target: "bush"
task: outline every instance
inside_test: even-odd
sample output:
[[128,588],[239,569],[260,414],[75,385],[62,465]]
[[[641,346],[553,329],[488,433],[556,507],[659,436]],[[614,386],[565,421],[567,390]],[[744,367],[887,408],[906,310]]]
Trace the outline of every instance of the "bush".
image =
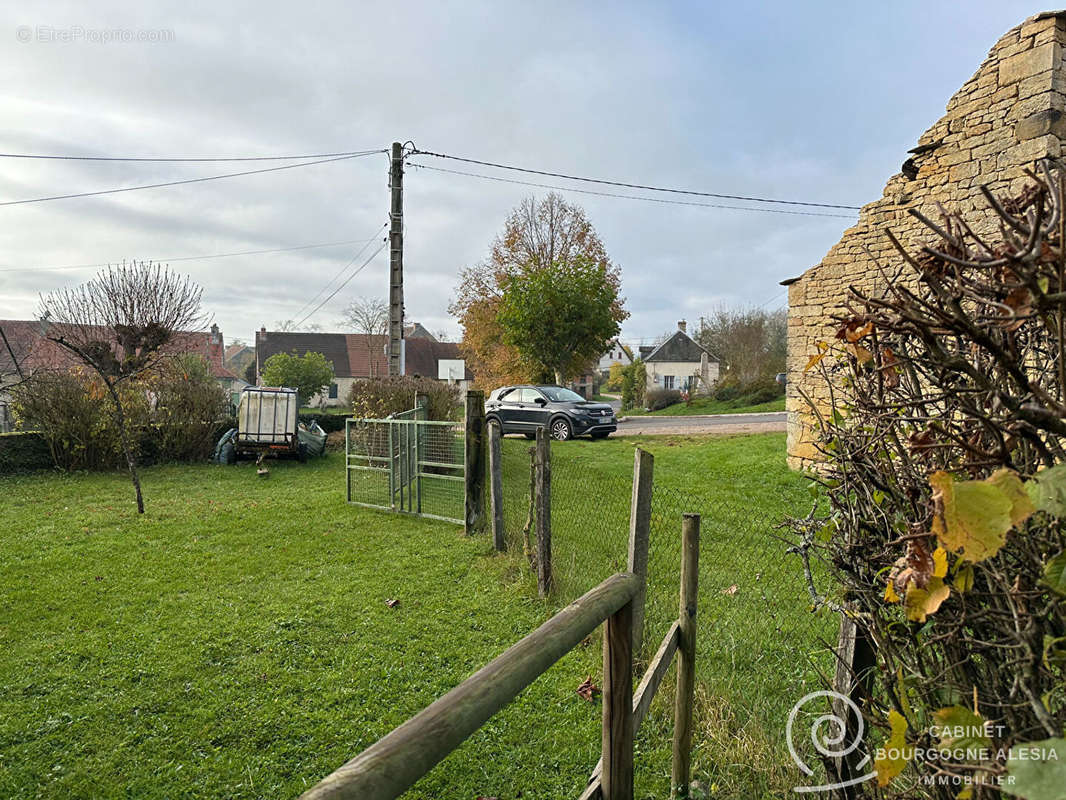
[[48,444],[44,437],[39,432],[0,433],[0,474],[9,474],[51,468],[54,464]]
[[360,418],[382,418],[414,408],[416,393],[427,397],[427,417],[432,420],[443,420],[454,419],[461,406],[459,390],[457,386],[428,378],[418,378],[403,376],[360,380],[353,383],[349,396],[349,402],[353,416]]
[[639,359],[631,364],[624,367],[622,373],[622,383],[621,388],[623,408],[637,408],[644,404],[646,389],[646,365]]
[[210,375],[206,362],[198,355],[180,357],[165,363],[156,376],[146,382],[155,399],[155,407],[151,415],[151,422],[156,431],[147,437],[156,443],[157,449],[154,455],[156,461],[191,461],[207,459],[211,454],[217,439],[218,420],[222,418],[229,405],[228,399],[216,380]]
[[772,377],[767,376],[748,382],[741,382],[731,377],[719,382],[712,393],[712,399],[738,407],[769,402],[784,395],[784,387],[776,382]]
[[681,402],[681,395],[680,391],[672,389],[655,389],[646,393],[646,399],[645,404],[647,409],[651,411],[659,410],[675,404]]
[[[92,378],[81,368],[65,372],[39,372],[12,391],[12,409],[20,429],[39,431],[48,445],[55,465],[64,470],[113,468],[124,461],[118,429],[113,417],[111,401],[102,382]],[[130,431],[143,429],[148,421],[148,401],[143,391],[138,394],[129,383],[120,389]]]
[[[119,389],[127,421],[127,428],[138,459],[146,463],[170,461],[194,461],[208,458],[221,432],[219,425],[234,426],[223,417],[228,404],[224,393],[209,373],[205,363],[200,356],[188,356],[165,362],[158,370],[135,381],[124,382]],[[37,431],[47,445],[55,466],[65,470],[109,469],[125,465],[118,428],[113,417],[113,405],[104,385],[80,368],[66,372],[39,372],[12,391],[12,409],[21,430]]]

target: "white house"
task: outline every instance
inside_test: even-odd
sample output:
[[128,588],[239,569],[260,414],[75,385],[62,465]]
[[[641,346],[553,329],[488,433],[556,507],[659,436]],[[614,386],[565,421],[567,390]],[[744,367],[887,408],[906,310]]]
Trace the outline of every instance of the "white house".
[[596,370],[604,379],[608,376],[611,366],[615,364],[629,365],[633,360],[630,349],[626,347],[617,339],[611,342],[607,351],[599,359],[596,365]]
[[719,360],[688,336],[686,322],[681,320],[675,333],[657,346],[641,348],[641,356],[646,366],[647,389],[673,389],[701,394],[709,393],[719,377]]

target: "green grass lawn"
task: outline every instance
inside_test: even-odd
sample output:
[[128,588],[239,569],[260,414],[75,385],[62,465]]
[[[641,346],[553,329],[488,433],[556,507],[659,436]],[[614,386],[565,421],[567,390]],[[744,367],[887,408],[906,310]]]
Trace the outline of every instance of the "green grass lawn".
[[[0,535],[0,798],[190,797],[217,798],[293,797],[486,663],[550,616],[554,606],[537,601],[528,576],[514,570],[510,560],[489,555],[484,538],[464,538],[456,526],[358,509],[344,504],[341,455],[306,464],[278,463],[268,479],[256,479],[254,465],[161,467],[144,470],[147,515],[136,518],[128,479],[121,474],[35,475],[0,479],[4,523]],[[576,796],[598,755],[600,710],[574,693],[582,679],[599,671],[600,654],[587,647],[568,656],[419,784],[411,797]],[[662,765],[647,780],[662,787]]]
[[643,409],[624,409],[619,415],[636,416],[648,415],[661,416],[676,416],[718,414],[760,413],[785,411],[785,397],[766,402],[755,404],[747,404],[742,398],[739,403],[732,401],[722,401],[709,398],[695,398],[691,404],[679,403],[654,411],[647,411]]
[[[650,656],[677,612],[682,512],[702,513],[699,632],[697,671],[701,684],[694,763],[700,778],[729,798],[789,794],[797,776],[787,750],[784,731],[791,706],[806,693],[820,687],[818,669],[832,669],[824,644],[835,636],[835,619],[811,614],[799,556],[789,555],[776,527],[788,515],[805,515],[809,509],[807,480],[786,468],[783,433],[745,436],[617,438],[552,442],[552,534],[553,568],[560,598],[575,597],[625,564],[634,445],[638,445],[656,458],[644,656]],[[505,512],[512,549],[519,549],[528,488],[528,442],[518,438],[505,439]]]
[[[128,479],[121,473],[0,477],[3,523],[0,535],[0,797],[292,798],[516,642],[574,596],[625,565],[629,483],[635,443],[657,456],[646,652],[654,648],[676,610],[679,510],[703,511],[695,775],[719,797],[785,795],[798,777],[784,749],[784,717],[793,700],[813,688],[810,667],[798,654],[812,649],[811,619],[784,576],[793,574],[765,528],[785,513],[803,510],[803,480],[784,467],[783,435],[737,437],[617,439],[553,443],[554,546],[558,590],[550,602],[539,601],[515,535],[528,459],[525,439],[505,440],[511,554],[493,555],[484,537],[465,538],[456,526],[360,509],[343,503],[343,457],[335,453],[306,465],[278,462],[267,480],[256,478],[253,466],[158,466],[144,472],[147,515],[137,518]],[[602,683],[599,635],[567,656],[415,787],[408,797],[575,798],[598,756],[600,706],[582,701],[574,690],[587,675]],[[637,739],[638,798],[669,794],[672,673]]]

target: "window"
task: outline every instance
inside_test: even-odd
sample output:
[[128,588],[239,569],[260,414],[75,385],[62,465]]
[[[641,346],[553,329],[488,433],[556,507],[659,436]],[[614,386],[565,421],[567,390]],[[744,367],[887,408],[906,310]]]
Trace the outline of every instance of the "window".
[[568,389],[560,387],[545,387],[544,392],[551,401],[558,402],[579,402],[585,399],[580,395]]
[[336,383],[332,383],[329,388],[328,393],[329,399],[338,399],[338,386]]
[[663,375],[663,385],[665,389],[675,389],[675,376],[671,375]]
[[519,402],[531,404],[535,403],[538,398],[543,399],[543,395],[535,389],[529,388],[522,388],[520,397],[516,398]]

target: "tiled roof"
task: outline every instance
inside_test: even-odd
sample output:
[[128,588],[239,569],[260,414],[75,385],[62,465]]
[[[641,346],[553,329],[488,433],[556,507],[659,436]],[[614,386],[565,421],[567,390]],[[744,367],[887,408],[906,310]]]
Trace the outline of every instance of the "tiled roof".
[[679,330],[646,355],[644,353],[645,348],[641,348],[642,359],[649,362],[699,362],[703,354],[707,353],[710,359],[714,360],[713,356],[684,332]]
[[[405,364],[406,375],[418,375],[438,379],[438,361],[443,360],[458,360],[463,358],[459,350],[459,345],[455,343],[440,342],[435,340],[420,338],[406,339]],[[465,375],[465,380],[473,380],[473,374],[466,364]]]
[[332,363],[336,377],[352,377],[349,362],[349,351],[346,334],[334,333],[268,332],[261,331],[256,334],[256,344],[258,368],[261,372],[267,359],[278,353],[285,353],[302,356],[309,352],[319,352]]

